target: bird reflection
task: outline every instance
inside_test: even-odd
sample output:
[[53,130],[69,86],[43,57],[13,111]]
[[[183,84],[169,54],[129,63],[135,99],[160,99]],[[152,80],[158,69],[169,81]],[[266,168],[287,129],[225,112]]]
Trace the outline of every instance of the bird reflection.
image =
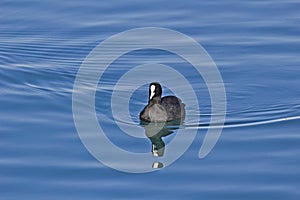
[[[182,120],[172,120],[174,121],[164,122],[147,122],[141,121],[141,126],[145,129],[145,133],[146,135],[150,140],[152,144],[152,149],[151,151],[153,156],[158,157],[163,157],[165,152],[165,143],[162,138],[170,135],[174,133],[174,131],[178,129],[181,124]],[[159,162],[154,162],[152,166],[154,168],[161,168],[163,167],[163,163]]]

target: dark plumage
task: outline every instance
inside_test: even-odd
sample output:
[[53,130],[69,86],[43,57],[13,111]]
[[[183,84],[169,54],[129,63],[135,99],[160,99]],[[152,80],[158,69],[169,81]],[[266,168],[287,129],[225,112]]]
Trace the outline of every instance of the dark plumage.
[[149,98],[148,105],[146,105],[140,114],[140,118],[142,121],[151,122],[165,122],[175,120],[183,120],[185,116],[185,105],[180,99],[175,96],[166,96],[162,98],[161,99],[162,92],[162,88],[160,84],[156,82],[154,82],[149,85]]

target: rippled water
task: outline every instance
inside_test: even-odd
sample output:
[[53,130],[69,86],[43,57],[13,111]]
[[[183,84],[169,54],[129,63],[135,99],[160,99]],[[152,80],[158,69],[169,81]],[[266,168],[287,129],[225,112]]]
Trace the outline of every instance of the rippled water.
[[[300,61],[300,20],[299,11],[300,5],[298,1],[199,1],[167,2],[158,0],[153,2],[121,1],[79,1],[61,2],[55,1],[1,1],[0,32],[0,199],[99,199],[136,198],[151,199],[155,198],[192,199],[299,199],[300,175],[300,88]],[[90,154],[81,142],[74,124],[72,112],[72,91],[78,69],[93,48],[110,36],[129,29],[147,26],[163,27],[179,31],[193,38],[203,46],[218,66],[225,85],[227,101],[227,110],[225,126],[218,142],[210,154],[203,159],[198,159],[198,152],[208,128],[211,113],[210,96],[203,80],[191,68],[189,63],[173,54],[158,50],[144,50],[132,52],[121,57],[112,64],[101,80],[103,84],[97,88],[95,105],[98,119],[107,131],[107,136],[120,147],[133,152],[151,153],[151,143],[148,138],[135,138],[122,134],[115,124],[110,107],[110,99],[116,82],[125,72],[138,65],[157,62],[165,64],[181,71],[194,87],[199,103],[200,114],[195,112],[196,106],[186,97],[187,112],[190,117],[185,123],[184,130],[198,130],[195,140],[181,158],[159,171],[145,174],[135,174],[120,172],[103,165]],[[147,102],[147,85],[143,85],[134,92],[131,98],[129,108],[132,122],[116,119],[131,126],[139,127],[138,113]],[[135,81],[131,80],[123,90],[127,90],[135,86]],[[167,143],[174,139],[173,134],[165,137]],[[165,88],[165,94],[172,94],[171,90]],[[200,116],[200,124],[194,119]]]

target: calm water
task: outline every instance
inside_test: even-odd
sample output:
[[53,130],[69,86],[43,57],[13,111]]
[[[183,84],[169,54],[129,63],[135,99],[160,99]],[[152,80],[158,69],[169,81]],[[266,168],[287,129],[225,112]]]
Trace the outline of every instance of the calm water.
[[[300,3],[296,1],[200,1],[167,2],[159,0],[150,2],[124,1],[75,1],[65,2],[55,1],[1,1],[0,32],[0,200],[17,199],[167,199],[300,199],[300,173],[300,41]],[[207,129],[210,116],[210,97],[204,83],[183,60],[168,52],[156,50],[141,50],[124,55],[114,62],[103,77],[103,86],[98,88],[96,95],[96,113],[109,138],[120,147],[133,152],[151,152],[151,143],[147,138],[141,139],[124,136],[114,123],[110,107],[110,98],[115,84],[122,75],[132,67],[151,62],[160,62],[181,70],[194,87],[200,102],[200,125],[193,120],[195,106],[187,103],[187,112],[191,117],[186,123],[190,129],[198,129],[195,140],[182,157],[171,165],[155,172],[150,173],[134,174],[117,171],[102,164],[89,153],[82,143],[75,128],[72,112],[72,91],[76,74],[82,62],[94,47],[110,36],[129,29],[148,26],[163,27],[179,31],[193,38],[205,48],[218,66],[226,88],[227,104],[227,113],[225,126],[218,142],[211,153],[204,159],[198,159],[198,153]],[[137,88],[131,99],[129,108],[132,121],[130,125],[139,126],[138,114],[147,101],[147,85]],[[132,80],[126,87],[132,87],[136,80]],[[166,142],[173,139],[171,135],[166,137]],[[171,94],[170,90],[165,88],[165,94]]]

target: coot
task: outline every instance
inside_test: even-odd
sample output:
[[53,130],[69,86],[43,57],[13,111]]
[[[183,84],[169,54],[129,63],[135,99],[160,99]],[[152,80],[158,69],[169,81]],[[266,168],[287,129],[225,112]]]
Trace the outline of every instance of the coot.
[[162,93],[162,89],[161,85],[157,82],[154,82],[149,85],[149,96],[148,105],[146,105],[140,114],[140,120],[148,122],[166,122],[176,120],[183,120],[185,116],[185,105],[186,104],[182,103],[182,100],[175,96],[166,96],[162,98],[161,99]]

